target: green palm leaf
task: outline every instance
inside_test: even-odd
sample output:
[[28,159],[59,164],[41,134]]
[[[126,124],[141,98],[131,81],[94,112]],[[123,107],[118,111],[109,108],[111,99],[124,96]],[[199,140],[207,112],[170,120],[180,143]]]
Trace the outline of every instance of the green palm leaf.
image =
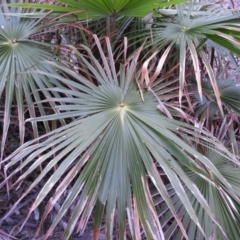
[[[204,11],[202,17],[201,15],[194,17],[187,13],[183,6],[177,4],[178,16],[168,21],[170,22],[156,20],[153,24],[155,26],[152,30],[153,39],[150,44],[156,49],[164,51],[162,56],[158,62],[164,62],[170,52],[177,50],[179,62],[179,82],[180,86],[179,93],[181,102],[186,79],[187,62],[191,61],[194,68],[196,83],[197,81],[199,95],[202,99],[201,79],[202,77],[199,59],[201,59],[211,83],[214,91],[219,109],[223,113],[220,95],[214,73],[205,52],[203,48],[204,42],[209,39],[228,50],[237,55],[240,54],[239,34],[238,30],[240,26],[239,24],[240,14],[238,13],[233,14],[228,12],[216,12]],[[150,87],[152,82],[148,82],[148,86]],[[160,71],[163,68],[159,68]]]
[[30,3],[22,4],[11,4],[11,6],[19,7],[32,8],[44,9],[53,11],[58,12],[69,12],[77,13],[78,18],[82,19],[93,19],[105,17],[113,15],[128,16],[140,18],[144,17],[155,9],[161,8],[183,2],[184,0],[173,0],[169,1],[165,0],[158,1],[154,0],[130,0],[132,1],[126,0],[83,0],[79,2],[72,0],[58,0],[56,5],[38,4],[28,4]]
[[[26,108],[31,117],[35,117],[37,112],[41,115],[45,115],[46,111],[43,104],[39,103],[42,98],[48,98],[52,96],[47,88],[51,88],[53,86],[63,86],[53,78],[47,77],[41,74],[26,72],[32,69],[38,69],[44,72],[48,72],[53,74],[57,74],[54,67],[53,67],[43,62],[46,60],[51,58],[52,54],[50,48],[46,48],[42,45],[28,39],[31,35],[39,31],[42,27],[38,21],[34,20],[27,20],[20,17],[13,16],[11,17],[3,15],[10,12],[15,13],[19,13],[20,9],[10,8],[1,8],[0,13],[0,66],[0,97],[4,97],[5,107],[3,130],[3,135],[1,143],[1,155],[2,157],[7,137],[12,107],[14,107],[18,110],[20,138],[21,145],[24,141],[24,118]],[[36,123],[32,123],[34,137],[38,137],[38,131]],[[44,124],[46,130],[49,131],[50,129],[46,121]],[[54,107],[56,103],[50,103],[50,106]],[[16,106],[12,105],[16,99]],[[55,97],[59,96],[59,94],[54,93]],[[37,89],[42,89],[40,93]],[[37,102],[35,107],[34,102]],[[3,3],[7,3],[4,0]]]
[[[211,208],[223,229],[225,234],[214,224],[206,213],[201,208],[194,195],[190,191],[188,194],[190,200],[199,217],[205,233],[206,237],[199,232],[196,226],[189,217],[182,205],[179,198],[171,185],[166,186],[174,204],[176,211],[182,219],[183,225],[189,229],[188,234],[189,239],[210,239],[212,238],[221,240],[228,239],[238,239],[240,235],[239,230],[240,215],[239,214],[240,206],[228,192],[220,183],[217,177],[206,171],[204,178],[199,176],[195,172],[185,168],[185,172],[193,182],[194,182],[201,192]],[[212,150],[204,148],[204,155],[211,160],[214,165],[219,171],[231,184],[235,192],[239,194],[239,184],[240,173],[238,168],[236,168],[221,155]],[[182,233],[178,226],[177,222],[174,220],[171,212],[166,210],[166,204],[159,204],[159,215],[162,216],[162,225],[168,225],[167,238],[182,239]],[[158,199],[158,202],[161,202],[161,197],[157,198],[157,194],[154,199]]]
[[[187,238],[187,230],[175,210],[174,203],[170,198],[164,182],[156,169],[158,165],[164,172],[189,216],[198,228],[202,235],[204,235],[204,228],[196,210],[188,195],[188,191],[193,193],[201,209],[207,213],[211,221],[221,228],[211,210],[203,195],[192,180],[185,172],[183,166],[201,176],[205,174],[202,170],[202,166],[218,178],[222,186],[229,191],[230,195],[238,202],[236,192],[231,184],[210,160],[198,152],[189,144],[179,137],[180,133],[188,142],[206,145],[212,144],[217,147],[223,149],[222,155],[237,163],[236,159],[219,143],[215,139],[211,140],[203,130],[201,134],[196,133],[194,128],[189,125],[169,119],[160,113],[157,107],[158,101],[151,91],[140,94],[136,85],[137,68],[136,57],[129,63],[116,68],[109,40],[106,40],[107,57],[105,56],[100,43],[96,36],[94,36],[101,57],[102,67],[88,47],[82,46],[82,51],[89,54],[86,58],[76,51],[77,55],[89,70],[97,84],[90,83],[83,75],[78,75],[67,68],[61,68],[77,80],[71,81],[59,76],[54,77],[74,90],[69,91],[59,88],[52,88],[51,91],[70,93],[75,97],[63,98],[51,98],[56,104],[60,101],[67,103],[56,107],[58,114],[41,117],[30,121],[47,121],[58,119],[75,117],[76,120],[49,133],[43,137],[25,144],[5,160],[12,159],[6,166],[6,171],[12,166],[25,159],[7,179],[20,171],[24,171],[15,184],[22,180],[41,164],[46,166],[12,209],[52,170],[58,162],[59,166],[51,175],[30,209],[29,215],[43,200],[55,186],[55,191],[45,211],[42,221],[44,220],[60,197],[71,183],[72,187],[46,235],[48,237],[76,199],[77,201],[65,232],[64,239],[68,239],[78,223],[78,230],[83,230],[95,206],[95,233],[96,239],[104,209],[106,213],[106,231],[107,239],[112,239],[114,219],[116,214],[116,223],[119,228],[119,236],[122,240],[125,235],[125,228],[127,220],[129,226],[132,239],[140,239],[140,221],[146,239],[163,239],[165,234],[157,214],[149,188],[149,184],[153,185],[161,196],[173,215],[183,235]],[[46,76],[53,77],[52,73],[42,72]],[[49,62],[49,65],[57,67],[57,64]],[[27,170],[23,170],[25,166],[29,166]],[[60,186],[56,185],[60,180]],[[90,63],[87,59],[92,59]]]

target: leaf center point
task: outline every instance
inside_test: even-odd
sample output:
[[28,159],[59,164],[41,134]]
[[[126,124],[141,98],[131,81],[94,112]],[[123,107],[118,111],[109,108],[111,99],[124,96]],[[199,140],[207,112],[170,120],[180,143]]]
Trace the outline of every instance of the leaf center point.
[[122,109],[125,105],[124,103],[120,103],[119,105]]

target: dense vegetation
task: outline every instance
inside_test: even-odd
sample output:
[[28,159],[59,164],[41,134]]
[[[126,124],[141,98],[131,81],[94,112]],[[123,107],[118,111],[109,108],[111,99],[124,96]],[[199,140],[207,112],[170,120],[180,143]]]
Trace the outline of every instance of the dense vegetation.
[[1,0],[0,11],[0,83],[2,136],[1,141],[1,160],[3,179],[0,186],[9,193],[19,187],[24,180],[31,179],[31,184],[2,219],[13,213],[17,206],[30,195],[39,184],[43,185],[31,206],[26,221],[32,212],[43,207],[37,235],[56,204],[61,206],[44,236],[50,239],[51,233],[63,218],[68,220],[63,239],[69,239],[74,231],[84,231],[90,218],[94,218],[93,239],[98,239],[101,226],[105,226],[106,239],[115,239],[240,239],[240,189],[239,144],[240,85],[239,77],[240,35],[240,13],[236,10],[223,10],[220,5],[179,0],[162,1],[150,0],[71,0],[43,1]]

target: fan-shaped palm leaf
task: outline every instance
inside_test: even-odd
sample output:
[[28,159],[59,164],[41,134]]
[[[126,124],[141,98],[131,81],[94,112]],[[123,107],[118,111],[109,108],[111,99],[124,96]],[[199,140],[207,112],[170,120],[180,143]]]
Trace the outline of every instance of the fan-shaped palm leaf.
[[[186,75],[187,61],[191,61],[193,66],[199,93],[202,98],[201,79],[201,71],[205,68],[209,79],[213,87],[214,94],[215,94],[220,111],[222,112],[222,108],[220,96],[217,86],[216,80],[209,59],[208,59],[203,47],[204,41],[210,39],[216,43],[238,55],[240,54],[239,33],[239,26],[240,13],[233,14],[228,12],[208,12],[207,16],[205,11],[202,16],[192,17],[189,10],[189,14],[186,13],[181,5],[177,5],[178,13],[178,17],[168,21],[156,21],[152,24],[155,26],[152,30],[151,44],[156,48],[162,49],[163,53],[158,65],[158,72],[160,72],[168,56],[172,49],[176,49],[179,57],[179,67],[180,99],[181,101]],[[200,67],[200,63],[199,58],[204,66],[202,70]],[[153,81],[148,81],[147,83],[150,88]]]
[[[118,226],[120,239],[124,239],[126,222],[128,222],[132,239],[140,239],[140,229],[139,220],[147,239],[164,239],[164,232],[155,209],[149,189],[149,183],[153,184],[171,211],[183,234],[187,239],[187,233],[178,215],[163,182],[157,171],[156,164],[161,167],[178,196],[184,208],[192,220],[204,234],[199,217],[187,194],[188,190],[194,194],[198,203],[216,225],[218,224],[203,195],[183,170],[183,166],[201,176],[205,176],[205,170],[202,170],[202,166],[218,179],[220,183],[238,203],[235,190],[209,159],[200,154],[190,145],[181,139],[178,135],[184,136],[188,142],[206,145],[212,144],[223,150],[223,154],[231,156],[231,160],[237,162],[225,148],[215,140],[211,140],[203,130],[201,134],[196,133],[194,128],[183,123],[169,119],[160,113],[157,107],[158,101],[151,91],[140,94],[136,84],[137,68],[137,58],[116,68],[109,40],[106,40],[107,58],[104,54],[98,39],[94,36],[101,57],[102,67],[89,48],[82,46],[82,51],[87,52],[91,63],[81,53],[76,53],[95,78],[97,85],[92,84],[82,75],[78,75],[66,68],[62,68],[78,81],[71,81],[59,76],[54,76],[60,81],[75,89],[66,91],[60,88],[50,89],[62,93],[67,93],[73,96],[68,98],[54,98],[50,101],[61,101],[67,104],[55,107],[61,113],[34,119],[40,121],[76,117],[76,120],[46,135],[48,139],[39,143],[32,141],[27,143],[21,147],[6,160],[11,159],[11,162],[6,165],[6,170],[23,159],[25,160],[9,177],[24,169],[28,164],[28,168],[19,178],[15,184],[22,180],[41,164],[46,163],[44,168],[37,178],[19,200],[17,204],[38,184],[55,165],[59,163],[58,169],[53,173],[44,186],[32,206],[29,214],[40,204],[62,177],[64,178],[49,202],[44,214],[44,220],[65,190],[71,184],[72,188],[47,233],[46,238],[50,235],[51,231],[59,222],[74,201],[77,200],[77,204],[74,209],[65,232],[64,239],[68,239],[79,221],[78,230],[82,230],[86,224],[95,205],[95,235],[97,240],[98,228],[103,216],[104,208],[106,212],[106,228],[107,239],[112,239],[114,219],[116,214],[116,222]],[[46,76],[54,77],[52,74],[44,72]],[[146,173],[151,180],[147,180]],[[49,64],[57,66],[54,62]]]
[[65,12],[71,13],[69,12],[77,13],[78,18],[82,19],[92,19],[101,18],[114,15],[136,17],[141,18],[146,16],[149,13],[156,9],[172,5],[182,2],[186,0],[169,0],[171,1],[163,0],[159,1],[153,0],[130,0],[132,1],[126,0],[84,0],[80,1],[68,0],[56,0],[57,5],[43,4],[28,4],[30,3],[22,4],[14,4],[11,6],[43,9],[50,10],[57,12]]
[[[43,104],[39,103],[42,93],[45,99],[51,97],[50,92],[46,89],[54,86],[62,86],[56,79],[35,73],[25,73],[30,69],[37,69],[54,74],[58,74],[53,67],[43,62],[50,59],[52,55],[50,48],[46,48],[42,45],[29,39],[30,36],[40,30],[41,26],[39,22],[35,20],[28,20],[15,16],[5,16],[4,13],[15,13],[19,14],[22,10],[14,8],[2,7],[0,9],[0,93],[0,97],[4,95],[5,107],[3,133],[1,145],[1,156],[3,153],[8,131],[11,112],[13,105],[13,100],[16,101],[16,109],[18,110],[20,133],[20,140],[22,144],[24,140],[24,113],[27,108],[31,117],[35,117],[37,112],[41,115],[45,115],[45,110]],[[35,137],[39,136],[36,124],[32,123]],[[48,123],[44,123],[47,131],[49,131]],[[34,102],[39,102],[36,104],[38,111],[35,109]],[[36,90],[41,88],[41,93]],[[55,106],[54,102],[49,104]],[[56,92],[54,96],[59,96]]]
[[[166,186],[174,204],[175,208],[184,226],[187,230],[189,239],[217,239],[221,240],[230,239],[239,239],[240,235],[239,231],[240,217],[239,210],[240,212],[240,206],[222,185],[217,177],[208,171],[205,171],[204,177],[199,176],[195,172],[185,168],[185,172],[199,189],[207,201],[223,229],[225,233],[225,236],[202,209],[194,196],[190,191],[188,194],[190,201],[198,215],[206,236],[203,236],[196,226],[191,220],[183,207],[179,198],[171,185]],[[214,165],[224,177],[232,186],[235,192],[239,195],[240,170],[234,166],[225,158],[221,155],[217,154],[215,151],[204,148],[204,155],[211,160]],[[171,212],[166,210],[167,208],[166,204],[161,202],[161,197],[155,194],[154,197],[156,203],[160,203],[157,207],[162,220],[162,226],[167,226],[168,232],[167,230],[166,238],[181,239],[183,237],[180,229],[178,228],[176,220],[173,220],[173,216]]]

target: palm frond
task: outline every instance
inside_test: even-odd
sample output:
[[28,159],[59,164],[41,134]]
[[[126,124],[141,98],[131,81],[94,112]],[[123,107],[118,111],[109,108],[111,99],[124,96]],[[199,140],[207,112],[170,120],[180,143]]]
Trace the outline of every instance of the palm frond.
[[[46,115],[46,107],[39,101],[43,98],[49,98],[53,95],[46,89],[56,86],[63,86],[53,78],[49,78],[43,75],[40,75],[36,73],[30,73],[29,70],[38,69],[44,72],[48,72],[54,74],[59,74],[53,67],[43,62],[46,60],[50,60],[53,56],[51,48],[47,48],[36,42],[28,39],[29,37],[40,29],[39,25],[39,21],[33,20],[28,20],[15,16],[5,16],[4,13],[9,13],[12,9],[4,8],[0,8],[1,11],[0,16],[0,60],[1,64],[0,69],[0,96],[4,97],[5,107],[2,142],[1,143],[1,157],[3,154],[5,145],[7,138],[11,114],[12,109],[15,107],[18,111],[19,121],[20,143],[23,144],[24,140],[24,132],[25,111],[28,110],[30,117],[35,117],[36,113],[40,115]],[[34,137],[38,137],[38,131],[36,123],[32,123]],[[48,132],[50,129],[46,121],[44,125]],[[19,13],[19,9],[13,9],[11,11]],[[54,107],[56,103],[50,103],[50,106]],[[54,93],[55,97],[60,96],[58,93]],[[15,101],[17,106],[13,106]],[[34,102],[38,102],[35,107]],[[41,92],[37,90],[41,88]]]
[[[188,191],[188,196],[199,218],[205,234],[205,236],[198,230],[196,224],[189,218],[187,213],[183,207],[181,202],[174,190],[173,186],[169,184],[167,187],[169,195],[170,195],[177,213],[182,220],[184,227],[188,229],[188,235],[189,239],[225,239],[239,238],[239,231],[238,229],[240,218],[239,214],[240,206],[222,185],[217,177],[210,172],[206,171],[204,177],[197,174],[193,171],[184,167],[186,173],[199,189],[208,203],[222,228],[223,228],[223,231],[219,229],[217,225],[210,219],[200,206],[194,195]],[[203,152],[206,157],[211,160],[214,165],[225,178],[232,186],[235,192],[238,193],[239,191],[239,169],[234,166],[225,158],[212,150],[205,148]],[[167,226],[168,232],[167,230],[166,238],[182,239],[182,233],[178,226],[178,224],[174,218],[170,210],[166,210],[167,208],[166,204],[162,203],[161,196],[154,194],[155,202],[163,226]]]
[[18,4],[14,3],[9,5],[10,6],[27,8],[31,8],[44,9],[60,13],[70,13],[77,14],[77,17],[82,20],[88,19],[89,20],[94,19],[101,18],[114,15],[135,17],[140,18],[144,17],[151,12],[156,9],[180,3],[186,0],[174,0],[168,1],[164,0],[158,1],[154,0],[150,0],[147,2],[144,0],[134,0],[130,1],[124,0],[114,0],[116,1],[108,0],[104,1],[100,0],[84,0],[80,2],[77,2],[73,0],[57,0],[55,4],[31,4],[33,3]]
[[[180,103],[182,98],[184,88],[186,81],[186,75],[187,63],[191,62],[194,68],[195,78],[198,85],[198,91],[201,98],[202,98],[201,78],[204,77],[202,73],[204,69],[212,85],[219,109],[223,113],[220,95],[217,86],[216,78],[211,66],[210,61],[207,57],[207,54],[204,50],[204,42],[209,39],[228,50],[237,55],[240,53],[239,34],[239,30],[238,32],[240,14],[238,13],[233,14],[229,12],[226,12],[208,11],[207,16],[205,11],[202,16],[191,17],[191,14],[187,14],[183,6],[179,5],[177,6],[178,16],[168,21],[156,19],[151,30],[151,43],[148,45],[153,45],[155,49],[160,50],[164,53],[159,60],[159,65],[161,61],[164,63],[168,55],[174,50],[178,52],[179,64],[179,85],[180,83],[179,93]],[[204,68],[201,70],[199,58]],[[151,82],[147,83],[149,88],[151,86]],[[163,68],[159,66],[158,72]],[[144,80],[148,81],[148,77]]]

